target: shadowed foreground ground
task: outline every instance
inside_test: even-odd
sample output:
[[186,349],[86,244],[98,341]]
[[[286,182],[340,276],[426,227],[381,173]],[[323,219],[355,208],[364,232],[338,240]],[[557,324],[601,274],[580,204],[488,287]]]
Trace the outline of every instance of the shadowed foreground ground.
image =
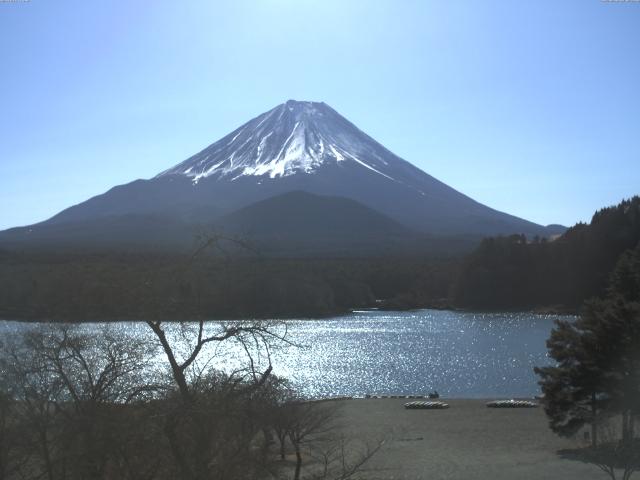
[[580,441],[559,438],[550,431],[542,408],[530,409],[487,409],[484,400],[444,400],[452,406],[447,410],[405,410],[402,405],[408,400],[400,399],[345,400],[342,411],[348,434],[367,439],[385,436],[389,437],[384,446],[370,462],[362,478],[405,480],[439,479],[542,480],[548,479],[579,480],[604,479],[605,475],[594,466],[559,458],[557,450],[582,446]]

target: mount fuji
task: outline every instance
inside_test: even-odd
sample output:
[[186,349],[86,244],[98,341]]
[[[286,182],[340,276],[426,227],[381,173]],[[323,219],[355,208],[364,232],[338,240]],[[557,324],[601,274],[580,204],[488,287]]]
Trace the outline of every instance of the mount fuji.
[[106,247],[136,245],[170,246],[188,243],[197,229],[205,227],[245,234],[280,245],[304,245],[312,250],[324,242],[336,248],[346,242],[353,248],[384,243],[386,249],[401,248],[405,240],[446,236],[480,236],[512,233],[547,236],[563,231],[559,226],[545,227],[487,207],[448,186],[392,153],[324,103],[290,100],[251,120],[186,160],[148,180],[138,180],[117,187],[63,211],[42,223],[0,232],[0,243],[15,245],[74,245]]

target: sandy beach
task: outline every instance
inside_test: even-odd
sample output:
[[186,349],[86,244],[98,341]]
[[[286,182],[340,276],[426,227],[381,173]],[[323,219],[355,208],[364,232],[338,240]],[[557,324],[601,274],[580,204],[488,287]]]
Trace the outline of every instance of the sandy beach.
[[444,399],[451,407],[445,410],[406,410],[403,406],[409,399],[355,399],[342,401],[342,414],[348,435],[365,439],[387,438],[384,446],[369,463],[363,478],[404,480],[433,479],[542,480],[547,479],[580,480],[603,479],[605,475],[594,466],[560,458],[558,451],[582,446],[582,441],[559,438],[549,430],[543,408],[523,409],[491,409],[484,406],[488,400]]

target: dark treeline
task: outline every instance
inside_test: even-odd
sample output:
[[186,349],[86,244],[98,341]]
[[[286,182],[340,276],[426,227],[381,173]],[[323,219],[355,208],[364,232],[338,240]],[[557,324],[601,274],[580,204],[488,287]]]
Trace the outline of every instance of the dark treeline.
[[75,321],[162,318],[179,320],[200,318],[251,318],[309,316],[323,316],[347,312],[351,309],[376,307],[397,308],[429,306],[435,302],[445,303],[458,265],[455,260],[422,258],[322,259],[245,258],[201,255],[196,258],[174,255],[139,255],[119,253],[84,255],[32,252],[0,255],[0,318],[36,320],[41,319]]
[[556,239],[527,238],[522,235],[484,239],[474,252],[466,256],[440,257],[399,253],[394,257],[347,258],[291,258],[250,255],[225,255],[206,250],[195,257],[168,253],[55,253],[44,251],[0,252],[0,318],[34,320],[55,320],[78,321],[160,318],[177,320],[207,318],[317,317],[344,313],[355,308],[407,309],[424,307],[499,310],[549,309],[556,311],[576,312],[584,300],[602,294],[611,271],[620,255],[640,242],[640,196],[596,212],[590,224],[578,224]]
[[590,224],[578,224],[553,241],[537,238],[529,240],[520,235],[484,239],[475,252],[468,256],[463,263],[452,291],[452,301],[457,307],[475,309],[528,309],[544,307],[554,307],[576,312],[584,300],[604,293],[609,276],[619,258],[625,251],[635,248],[640,241],[640,197],[636,196],[617,205],[603,209],[595,213]]

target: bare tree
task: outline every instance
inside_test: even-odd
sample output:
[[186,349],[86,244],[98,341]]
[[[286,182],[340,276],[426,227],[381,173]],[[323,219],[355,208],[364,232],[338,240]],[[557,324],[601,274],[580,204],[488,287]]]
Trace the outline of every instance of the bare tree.
[[[239,240],[209,233],[186,264],[176,269],[175,278],[179,285],[181,278],[192,280],[188,288],[199,313],[193,321],[168,324],[162,320],[163,316],[160,310],[154,319],[145,320],[157,340],[167,361],[171,380],[176,392],[165,415],[164,432],[182,478],[195,480],[221,477],[232,462],[222,462],[221,457],[245,456],[242,462],[246,463],[248,449],[254,432],[258,425],[252,412],[256,394],[269,378],[272,371],[271,350],[274,344],[286,341],[287,330],[285,322],[256,320],[225,322],[206,322],[200,306],[212,292],[203,291],[204,281],[198,281],[198,275],[206,272],[212,257],[205,254],[212,249],[225,259],[227,247],[246,249],[246,244]],[[215,353],[218,349],[230,345],[244,353],[245,363],[234,372],[224,375]],[[236,432],[231,433],[222,412],[238,417]],[[158,298],[155,308],[172,308],[173,298]],[[150,280],[146,287],[154,288]]]
[[635,472],[640,469],[640,442],[637,438],[632,440],[621,438],[621,432],[614,422],[615,417],[611,417],[599,425],[599,432],[600,441],[597,446],[571,450],[565,450],[560,453],[563,457],[596,466],[612,480],[629,480]]
[[269,427],[273,430],[278,441],[279,454],[280,460],[285,460],[287,440],[294,421],[290,405],[294,402],[300,401],[294,389],[286,379],[277,378],[275,382],[273,382],[272,397],[268,403],[270,410],[268,414],[269,420]]
[[118,427],[121,422],[129,422],[122,407],[144,397],[152,388],[141,380],[145,369],[145,350],[142,344],[131,339],[125,342],[106,331],[96,339],[65,326],[34,329],[5,343],[0,361],[12,387],[10,394],[14,402],[13,411],[20,423],[22,441],[29,444],[31,457],[22,469],[27,478],[105,478],[121,461],[119,453],[122,437]]
[[285,444],[288,439],[295,456],[295,462],[293,466],[293,480],[345,480],[353,477],[362,470],[367,462],[376,454],[383,444],[383,440],[367,443],[360,440],[347,438],[341,431],[342,424],[340,412],[343,404],[338,401],[329,400],[323,401],[308,401],[295,396],[294,392],[290,390],[283,392],[287,400],[275,406],[280,415],[272,417],[273,427],[280,442],[279,455],[282,461],[285,457]]
[[8,387],[9,386],[3,385],[0,391],[0,480],[5,480],[14,478],[22,471],[29,460],[29,455],[24,436],[21,433],[21,426],[16,417],[16,411],[17,407]]
[[317,473],[313,473],[305,478],[309,480],[347,480],[352,478],[362,471],[368,462],[372,459],[385,443],[384,439],[379,439],[370,443],[359,441],[353,439],[349,440],[342,435],[327,444],[318,448],[313,452],[313,456],[317,463],[320,467]]
[[[256,394],[268,379],[272,371],[271,350],[273,342],[286,341],[286,328],[280,322],[244,321],[226,323],[212,322],[208,323],[202,319],[190,324],[172,325],[180,329],[184,341],[180,348],[176,338],[171,339],[162,321],[146,321],[155,335],[169,364],[171,377],[176,389],[176,396],[165,416],[165,433],[181,476],[188,479],[221,478],[224,471],[232,465],[231,457],[244,456],[236,464],[246,464],[248,447],[258,425],[249,411],[254,403]],[[238,350],[245,353],[246,366],[226,375],[222,373],[214,355],[215,349],[222,344],[234,344]],[[238,417],[233,433],[228,430],[230,426],[226,420],[230,414]],[[224,451],[227,461],[220,460]],[[223,419],[221,413],[227,413],[227,417]]]
[[288,403],[284,408],[289,419],[288,436],[290,441],[294,449],[296,457],[294,480],[299,480],[303,462],[302,449],[313,442],[320,442],[327,439],[328,435],[335,429],[338,412],[339,404],[335,402],[312,402],[297,401]]

